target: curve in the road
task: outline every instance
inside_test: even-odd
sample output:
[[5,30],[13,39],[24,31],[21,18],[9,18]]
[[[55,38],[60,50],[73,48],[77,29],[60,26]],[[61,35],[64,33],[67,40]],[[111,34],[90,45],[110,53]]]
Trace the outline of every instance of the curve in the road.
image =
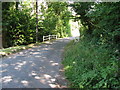
[[2,88],[53,88],[59,86],[57,82],[58,81],[59,83],[59,79],[61,79],[64,77],[62,76],[61,76],[59,72],[60,72],[60,68],[62,56],[63,51],[65,46],[71,39],[72,38],[63,38],[65,39],[60,39],[55,41],[48,44],[43,44],[39,46],[26,50],[20,52],[15,54],[8,57],[6,57],[2,59],[2,63],[0,67],[2,67]]

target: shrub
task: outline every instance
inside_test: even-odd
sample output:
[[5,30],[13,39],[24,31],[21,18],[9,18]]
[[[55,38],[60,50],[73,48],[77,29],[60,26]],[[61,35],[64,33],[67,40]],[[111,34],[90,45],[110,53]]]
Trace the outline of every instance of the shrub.
[[91,40],[84,39],[77,43],[75,44],[72,42],[67,46],[64,53],[65,53],[63,64],[64,64],[65,74],[68,80],[70,81],[71,85],[70,87],[79,88],[118,88],[120,87],[118,73],[118,64],[117,59],[114,55],[110,54],[112,53],[112,50],[102,45],[98,45],[93,43],[95,41]]

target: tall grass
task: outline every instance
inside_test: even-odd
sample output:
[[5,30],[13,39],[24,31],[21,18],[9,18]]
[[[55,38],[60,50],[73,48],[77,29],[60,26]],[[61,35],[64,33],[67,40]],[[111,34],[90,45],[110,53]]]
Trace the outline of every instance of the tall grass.
[[92,39],[91,41],[87,39],[84,39],[79,42],[75,44],[74,45],[73,41],[68,44],[65,49],[64,55],[64,59],[62,63],[63,63],[65,71],[65,74],[67,78],[70,82],[70,87],[75,88],[120,88],[119,78],[120,80],[120,78],[118,74],[118,63],[117,58],[113,55],[111,54],[113,53],[112,49],[106,48],[105,46],[101,45],[94,44],[94,42]]

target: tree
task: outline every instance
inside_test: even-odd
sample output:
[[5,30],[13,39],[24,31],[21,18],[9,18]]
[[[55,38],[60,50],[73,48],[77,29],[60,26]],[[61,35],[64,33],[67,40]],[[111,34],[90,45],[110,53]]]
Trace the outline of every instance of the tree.
[[[37,0],[36,1],[36,3],[32,3],[32,5],[30,2],[26,1],[23,2],[23,1],[19,3],[20,2],[7,2],[9,3],[4,2],[2,3],[3,11],[2,9],[3,15],[2,14],[3,22],[3,41],[4,47],[7,47],[19,45],[26,45],[31,43],[38,42],[38,38],[41,42],[42,40],[43,35],[56,34],[60,35],[60,37],[63,37],[68,35],[70,30],[69,27],[69,14],[70,14],[68,10],[67,9],[67,3],[60,2],[56,2],[52,3],[53,2],[47,2],[45,6],[41,4],[41,8],[40,12],[43,13],[40,15],[38,11],[39,4]],[[19,6],[21,7],[18,7]]]
[[38,42],[38,1],[36,0],[36,42]]
[[46,11],[46,14],[44,15],[45,19],[44,18],[43,25],[45,29],[46,33],[47,34],[56,34],[60,37],[64,37],[68,35],[70,35],[69,20],[70,16],[70,12],[68,10],[67,4],[68,6],[68,4],[64,2],[49,2],[48,4],[47,2],[48,8]]
[[16,10],[18,10],[19,2],[16,2]]
[[79,19],[81,20],[81,22],[84,26],[88,26],[88,28],[87,33],[90,34],[92,33],[93,26],[90,18],[86,16],[89,11],[92,7],[91,6],[95,3],[89,2],[76,2],[72,4],[70,4],[70,5],[77,14],[75,14],[81,16],[79,17],[75,17],[76,20]]

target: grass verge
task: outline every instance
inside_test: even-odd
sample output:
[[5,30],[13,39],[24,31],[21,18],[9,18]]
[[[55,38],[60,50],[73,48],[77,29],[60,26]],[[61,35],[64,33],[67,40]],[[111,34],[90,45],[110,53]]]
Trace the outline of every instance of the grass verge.
[[91,41],[87,39],[84,39],[79,42],[75,44],[74,45],[73,41],[68,44],[65,49],[64,55],[64,59],[62,63],[64,65],[65,75],[68,80],[69,80],[70,84],[70,86],[68,87],[77,88],[120,88],[120,78],[118,74],[118,59],[113,55],[113,51],[110,49],[109,49],[102,45],[99,45],[95,44]]
[[42,43],[34,43],[32,44],[26,45],[16,46],[2,49],[0,49],[0,56],[5,57],[3,56],[8,56],[9,55],[20,51],[23,50],[27,49],[40,45]]
[[18,52],[22,50],[28,49],[39,45],[42,44],[46,44],[46,42],[52,42],[56,40],[57,39],[52,39],[52,40],[44,42],[40,42],[27,45],[16,46],[2,49],[0,49],[0,56],[5,57],[3,56],[7,56],[14,53]]

